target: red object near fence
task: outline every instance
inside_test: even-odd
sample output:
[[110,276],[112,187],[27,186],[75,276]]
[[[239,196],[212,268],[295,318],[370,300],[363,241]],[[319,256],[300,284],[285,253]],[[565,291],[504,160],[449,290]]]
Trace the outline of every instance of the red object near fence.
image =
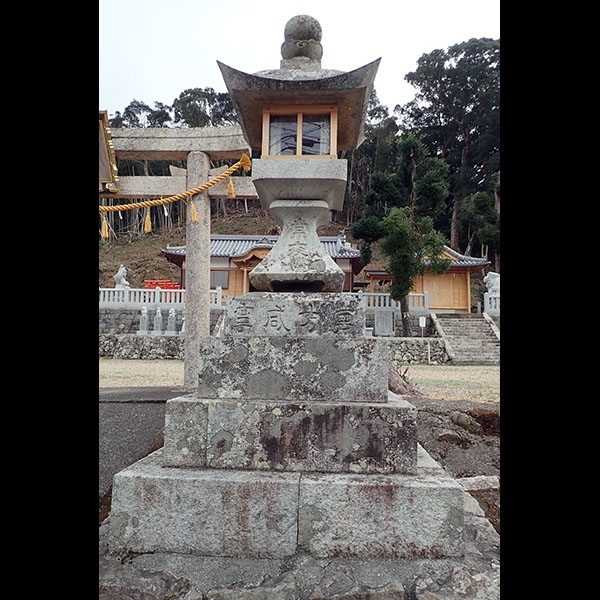
[[181,289],[179,282],[173,282],[170,280],[144,280],[144,287],[147,289],[154,289],[159,286],[162,289]]

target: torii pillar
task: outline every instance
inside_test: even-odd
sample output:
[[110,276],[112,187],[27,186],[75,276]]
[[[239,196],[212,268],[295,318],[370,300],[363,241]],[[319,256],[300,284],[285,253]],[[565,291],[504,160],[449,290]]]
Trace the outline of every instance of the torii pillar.
[[[186,280],[184,358],[184,387],[195,388],[198,384],[198,360],[200,336],[210,336],[210,201],[207,190],[190,198],[187,203],[186,226]],[[187,189],[192,189],[208,181],[210,162],[208,154],[200,151],[191,151],[187,158]],[[198,216],[198,222],[192,221],[191,208],[192,200]]]

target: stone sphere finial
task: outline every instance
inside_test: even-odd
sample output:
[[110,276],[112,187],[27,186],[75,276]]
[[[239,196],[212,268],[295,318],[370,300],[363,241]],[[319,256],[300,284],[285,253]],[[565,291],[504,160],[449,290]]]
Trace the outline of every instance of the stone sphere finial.
[[321,42],[322,30],[318,21],[312,17],[307,15],[297,15],[289,20],[286,25],[284,31],[284,42],[281,47],[281,55],[284,60],[288,60],[298,58],[303,58],[315,61],[320,61],[323,53]]

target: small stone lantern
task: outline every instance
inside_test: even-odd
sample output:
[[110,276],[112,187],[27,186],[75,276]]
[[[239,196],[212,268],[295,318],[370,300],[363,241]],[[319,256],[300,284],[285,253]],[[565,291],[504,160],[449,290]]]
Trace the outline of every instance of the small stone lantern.
[[252,179],[264,210],[268,210],[282,229],[281,237],[267,256],[249,275],[250,281],[258,291],[288,292],[342,292],[345,274],[325,251],[318,238],[317,227],[328,224],[330,210],[341,210],[347,178],[347,160],[337,158],[338,151],[356,149],[364,140],[364,125],[367,107],[380,59],[353,71],[345,72],[321,68],[321,26],[313,17],[301,15],[291,18],[285,27],[279,69],[261,71],[254,74],[243,73],[217,61],[245,136],[252,149],[261,155],[252,162]]

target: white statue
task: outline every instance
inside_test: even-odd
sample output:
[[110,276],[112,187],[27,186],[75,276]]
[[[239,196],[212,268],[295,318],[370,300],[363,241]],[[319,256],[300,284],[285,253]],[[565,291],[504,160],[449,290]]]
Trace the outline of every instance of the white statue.
[[500,274],[495,272],[490,272],[482,279],[487,288],[488,293],[492,295],[500,295]]
[[114,277],[116,283],[115,288],[120,289],[126,289],[130,288],[130,284],[126,279],[127,271],[123,264],[121,264],[119,269],[117,273]]

